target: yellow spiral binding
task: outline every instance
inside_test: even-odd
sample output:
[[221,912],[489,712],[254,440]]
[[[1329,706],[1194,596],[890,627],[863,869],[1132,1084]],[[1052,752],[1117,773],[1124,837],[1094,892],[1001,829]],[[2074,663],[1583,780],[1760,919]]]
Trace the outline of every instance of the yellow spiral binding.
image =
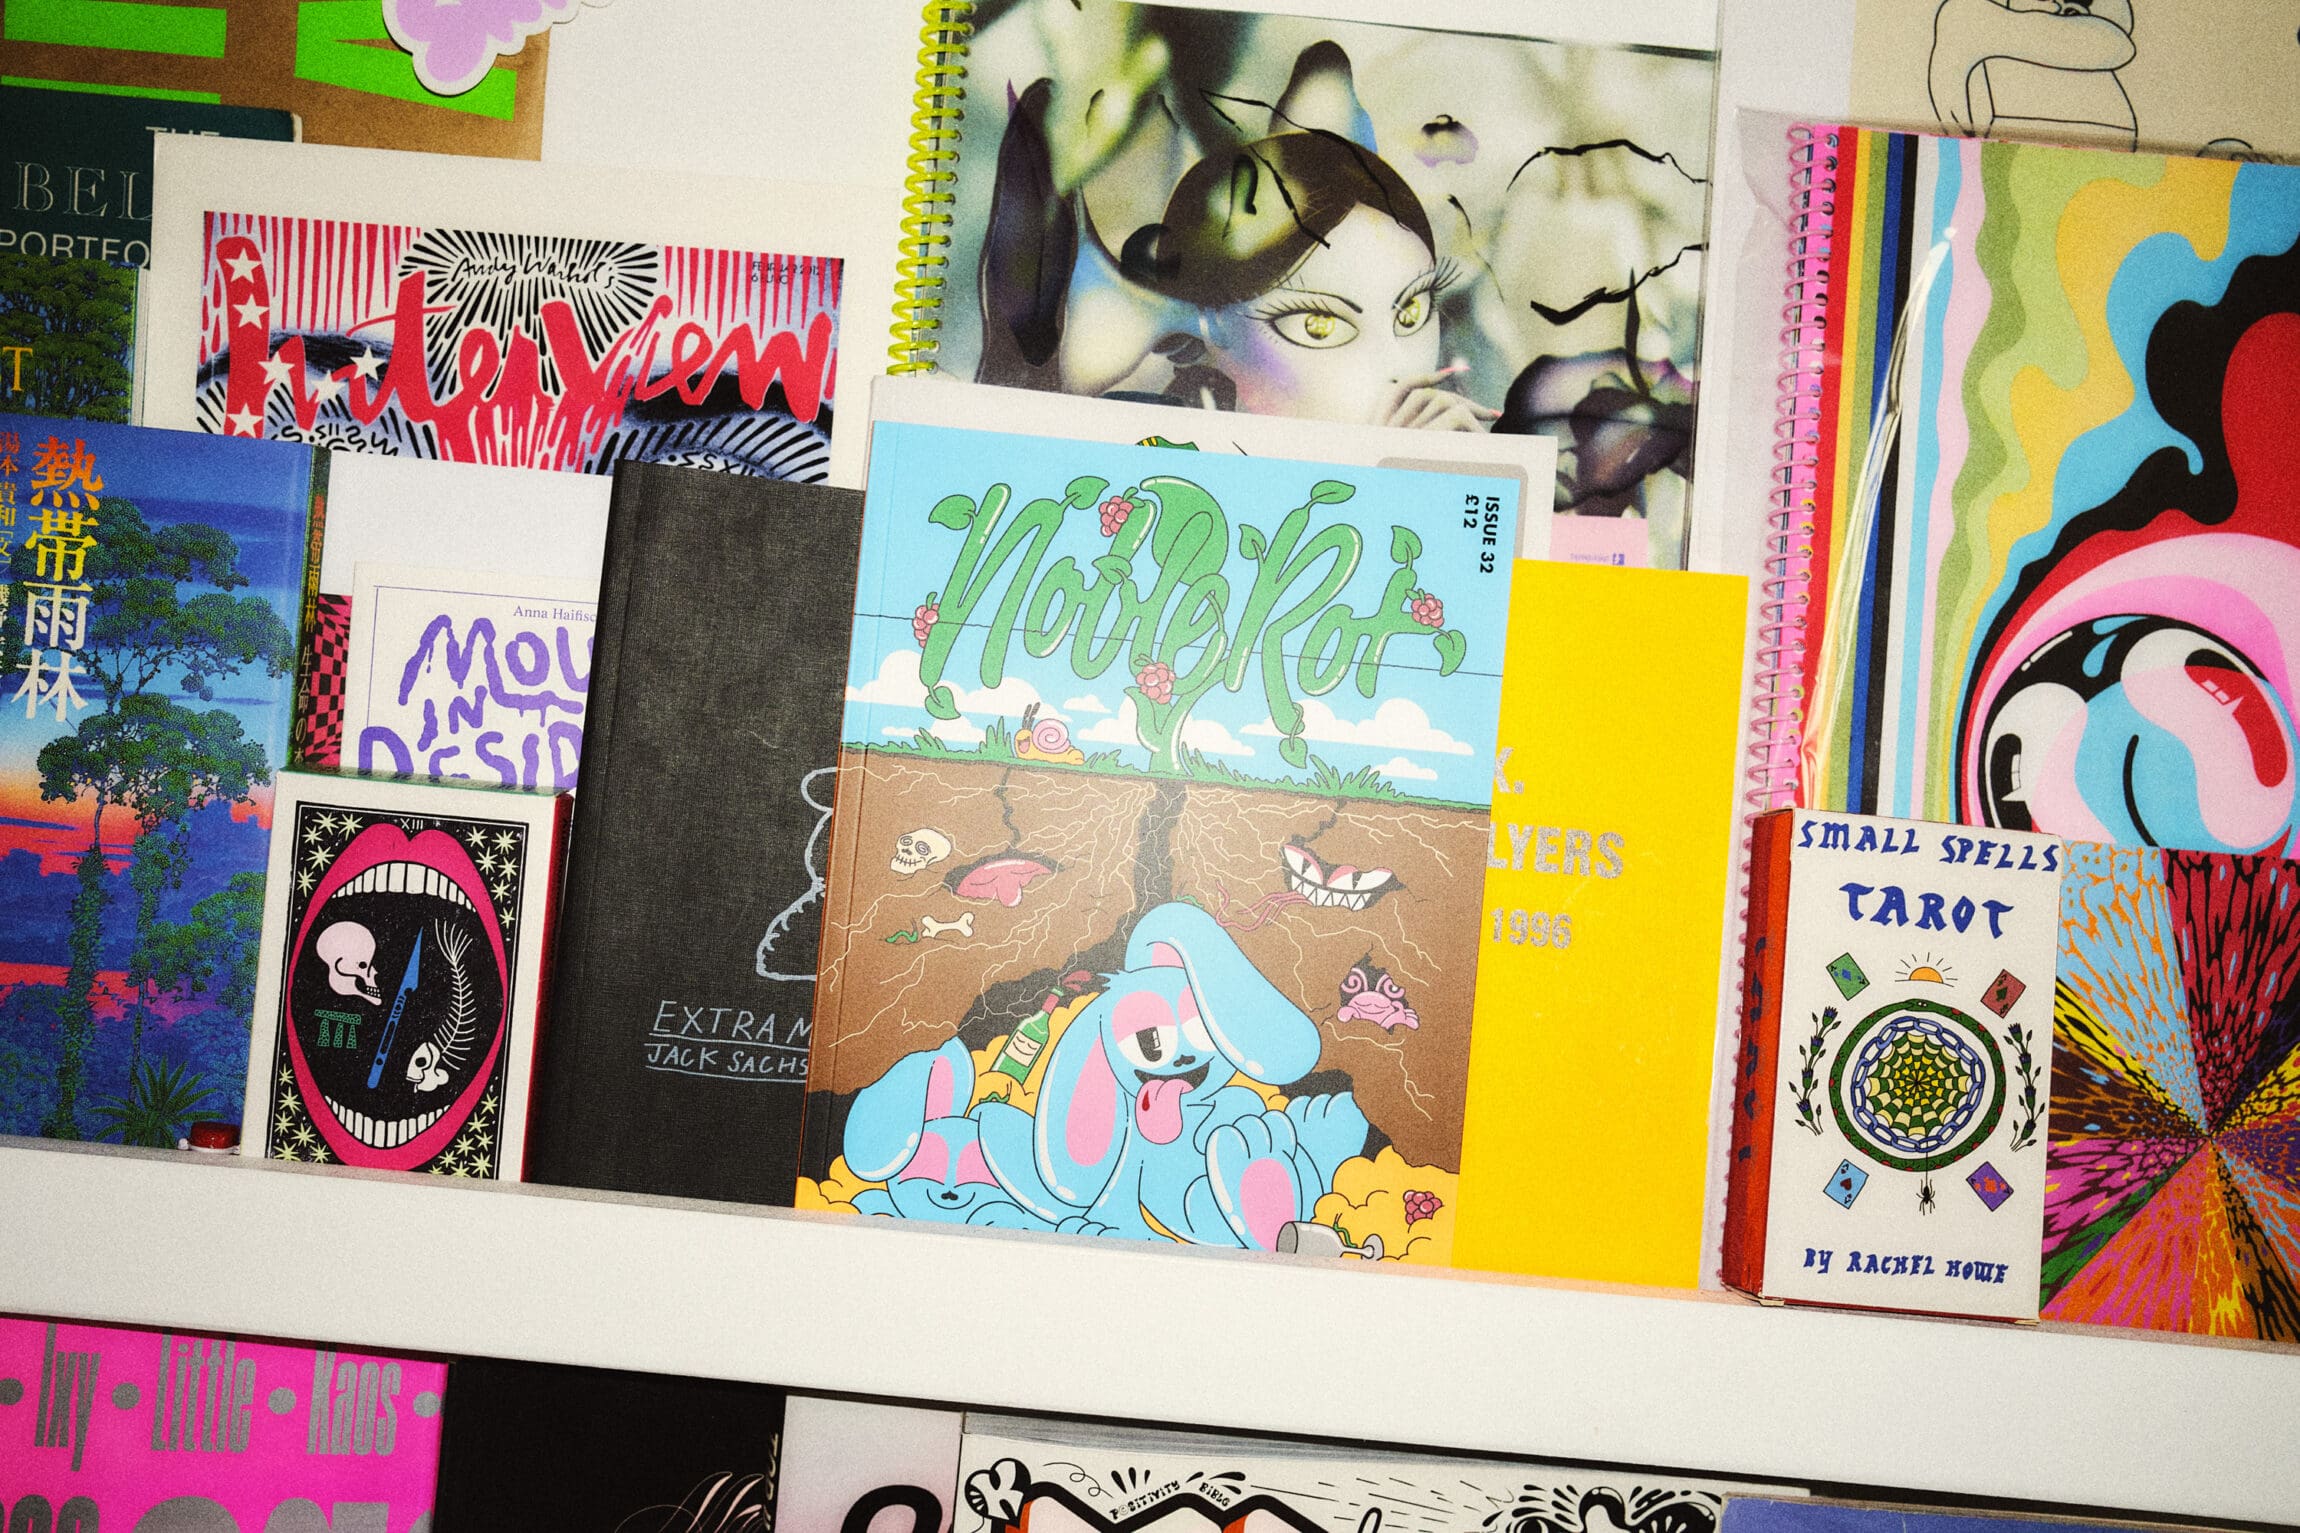
[[889,373],[924,373],[934,366],[956,191],[959,131],[963,115],[966,40],[972,35],[973,0],[928,0],[923,13],[904,198]]

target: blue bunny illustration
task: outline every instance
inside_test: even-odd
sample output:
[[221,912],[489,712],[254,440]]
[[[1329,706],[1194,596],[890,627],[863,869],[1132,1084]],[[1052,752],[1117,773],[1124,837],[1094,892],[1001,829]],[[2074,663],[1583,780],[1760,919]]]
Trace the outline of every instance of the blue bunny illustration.
[[964,1114],[976,1079],[972,1057],[964,1043],[954,1038],[938,1049],[909,1054],[855,1096],[844,1128],[843,1151],[849,1171],[867,1180],[886,1182],[884,1190],[869,1188],[854,1199],[862,1213],[1013,1228],[1045,1229],[1049,1225],[1024,1209],[1000,1185],[985,1161],[975,1120]]
[[1369,1124],[1348,1093],[1297,1099],[1283,1112],[1270,1111],[1258,1093],[1230,1082],[1235,1074],[1274,1085],[1290,1084],[1313,1069],[1321,1047],[1316,1025],[1257,970],[1213,917],[1194,905],[1168,902],[1145,913],[1128,942],[1125,970],[1106,976],[1106,988],[1069,1025],[1048,1060],[1033,1115],[1001,1103],[978,1108],[982,1146],[994,1174],[1025,1207],[1064,1227],[1142,1238],[1163,1234],[1191,1242],[1271,1249],[1285,1223],[1308,1218],[1342,1162],[1363,1150]]

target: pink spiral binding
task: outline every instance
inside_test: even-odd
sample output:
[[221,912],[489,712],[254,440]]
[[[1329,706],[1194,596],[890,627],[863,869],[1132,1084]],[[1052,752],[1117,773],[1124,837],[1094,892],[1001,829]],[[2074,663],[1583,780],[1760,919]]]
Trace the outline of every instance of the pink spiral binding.
[[1814,507],[1822,466],[1819,462],[1825,335],[1836,191],[1838,130],[1799,125],[1789,129],[1790,207],[1787,276],[1779,344],[1779,404],[1772,455],[1769,551],[1762,583],[1745,803],[1756,813],[1796,803],[1804,702],[1802,672],[1807,640],[1807,604],[1816,553]]

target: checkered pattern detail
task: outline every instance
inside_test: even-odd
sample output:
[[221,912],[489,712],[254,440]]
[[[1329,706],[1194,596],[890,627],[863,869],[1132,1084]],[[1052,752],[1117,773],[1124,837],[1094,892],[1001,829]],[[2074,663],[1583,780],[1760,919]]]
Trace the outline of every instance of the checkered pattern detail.
[[325,769],[339,768],[345,710],[345,693],[351,599],[348,595],[319,594],[304,696],[300,758],[302,765]]

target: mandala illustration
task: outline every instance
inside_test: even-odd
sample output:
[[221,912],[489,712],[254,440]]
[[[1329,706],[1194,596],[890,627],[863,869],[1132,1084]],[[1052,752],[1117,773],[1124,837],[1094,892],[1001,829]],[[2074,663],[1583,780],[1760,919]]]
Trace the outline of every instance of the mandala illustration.
[[2300,863],[2274,858],[2072,846],[2064,888],[2047,1173],[2042,1313],[2048,1318],[2289,1341],[2300,1340]]
[[1838,1048],[1829,1074],[1830,1101],[1838,1127],[1855,1148],[1878,1163],[1899,1170],[1929,1172],[1960,1160],[1985,1141],[2001,1117],[2007,1090],[2000,1048],[1985,1027],[1956,1009],[1935,1001],[1910,999],[1880,1007],[1854,1027]]

